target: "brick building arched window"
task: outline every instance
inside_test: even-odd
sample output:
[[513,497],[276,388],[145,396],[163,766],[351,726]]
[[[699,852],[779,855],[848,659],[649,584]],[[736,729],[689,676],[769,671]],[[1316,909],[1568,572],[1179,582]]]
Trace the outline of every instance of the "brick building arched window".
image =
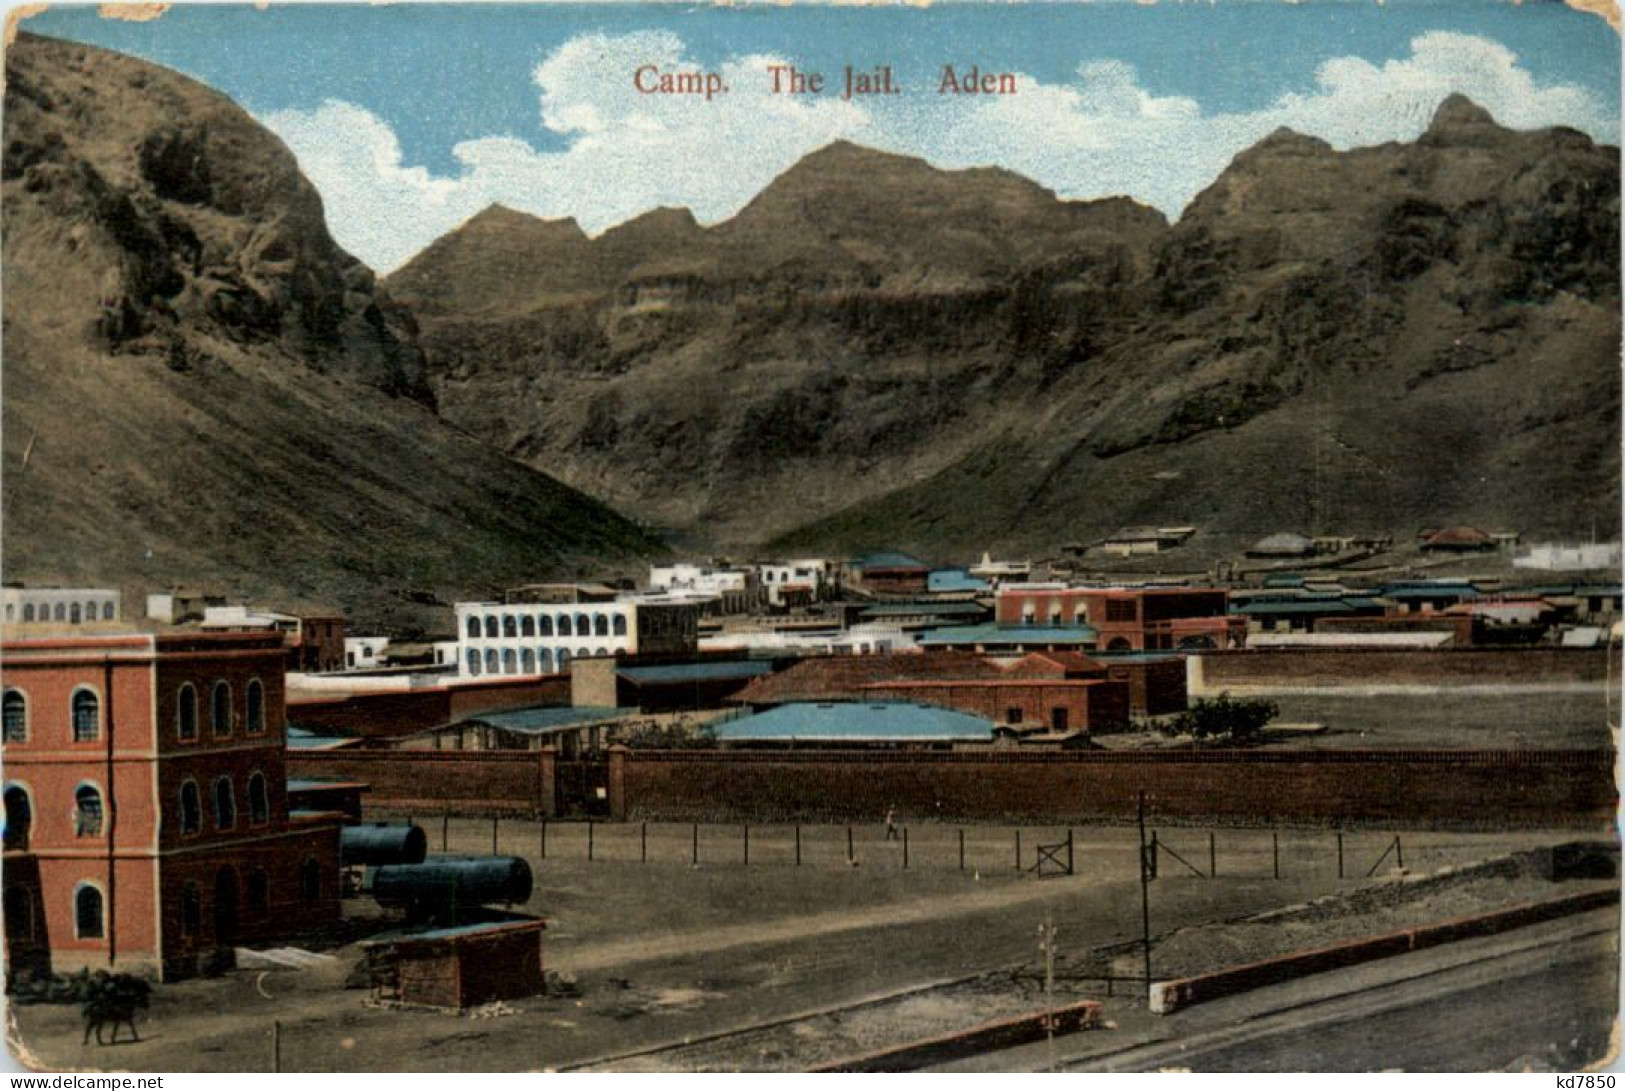
[[180,829],[182,834],[195,834],[201,831],[201,801],[199,788],[195,781],[188,779],[181,784],[179,791],[180,817]]
[[266,730],[264,684],[257,678],[249,681],[246,688],[245,730],[250,734],[260,734]]
[[83,882],[76,887],[74,893],[74,916],[76,937],[83,939],[100,939],[105,937],[104,897],[100,888],[90,882]]
[[247,791],[250,823],[257,825],[266,823],[269,819],[269,804],[266,778],[263,773],[256,771],[249,776]]
[[182,683],[177,694],[177,735],[180,740],[195,740],[198,735],[198,706],[196,690],[190,683]]
[[3,742],[8,743],[25,743],[28,738],[28,721],[27,700],[23,691],[9,687],[4,693],[3,702]]
[[71,713],[73,737],[74,742],[92,742],[98,740],[100,733],[100,703],[97,694],[92,690],[83,687],[75,691],[71,699]]
[[103,798],[100,789],[90,783],[82,783],[75,789],[74,820],[75,836],[81,838],[95,838],[102,836],[104,813]]
[[215,682],[211,690],[211,731],[217,737],[226,736],[231,733],[232,727],[231,689],[229,683],[221,680]]

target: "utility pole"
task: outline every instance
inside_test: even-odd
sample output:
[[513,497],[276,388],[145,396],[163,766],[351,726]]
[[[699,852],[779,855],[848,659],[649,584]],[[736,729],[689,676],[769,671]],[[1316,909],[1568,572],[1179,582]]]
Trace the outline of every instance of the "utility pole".
[[1151,943],[1149,921],[1149,902],[1148,898],[1149,878],[1146,844],[1145,817],[1145,793],[1142,789],[1138,798],[1138,817],[1140,852],[1140,879],[1142,910],[1143,971],[1147,990],[1151,982]]

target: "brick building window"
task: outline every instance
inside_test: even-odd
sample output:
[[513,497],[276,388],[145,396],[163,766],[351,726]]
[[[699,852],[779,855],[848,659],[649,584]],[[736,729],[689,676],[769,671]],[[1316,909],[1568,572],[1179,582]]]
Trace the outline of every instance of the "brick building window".
[[1019,724],[1022,720],[1022,712],[1021,708],[1012,706],[1006,708],[1006,722],[1010,724]]
[[82,688],[74,692],[71,701],[71,711],[73,738],[74,742],[93,742],[99,738],[99,699],[93,691]]
[[251,679],[246,687],[246,731],[250,734],[260,734],[266,730],[264,690],[263,683],[258,679]]
[[93,838],[102,836],[103,820],[103,800],[101,792],[94,786],[82,783],[76,790],[74,815],[75,837]]
[[269,804],[266,777],[256,770],[250,777],[247,786],[250,824],[258,825],[266,823],[269,819]]
[[322,891],[321,870],[319,862],[313,857],[307,857],[302,864],[300,870],[300,885],[302,899],[306,905],[312,905],[320,900]]
[[190,683],[185,683],[180,688],[177,695],[177,733],[180,740],[195,740],[198,735],[198,710],[196,690]]
[[180,826],[182,834],[197,834],[201,828],[201,802],[199,789],[195,781],[189,780],[182,783],[179,791],[180,813]]
[[28,849],[32,817],[32,806],[27,790],[21,786],[13,784],[5,788],[4,795],[5,828],[4,833],[4,849],[23,850]]
[[16,689],[6,689],[3,699],[3,742],[8,743],[25,743],[28,738],[27,700],[23,692]]
[[104,908],[104,899],[100,889],[89,883],[81,883],[76,887],[74,895],[75,929],[77,938],[86,939],[100,939],[105,937]]
[[195,935],[200,931],[202,918],[200,897],[196,883],[188,880],[182,888],[180,922],[182,935],[187,936]]
[[215,827],[220,830],[230,830],[236,827],[236,808],[234,791],[230,778],[222,776],[215,782],[214,797]]
[[1135,622],[1138,617],[1137,603],[1131,599],[1108,599],[1106,603],[1105,618],[1107,622]]
[[214,683],[211,692],[211,729],[214,736],[219,737],[230,735],[232,728],[231,692],[229,683],[222,680]]

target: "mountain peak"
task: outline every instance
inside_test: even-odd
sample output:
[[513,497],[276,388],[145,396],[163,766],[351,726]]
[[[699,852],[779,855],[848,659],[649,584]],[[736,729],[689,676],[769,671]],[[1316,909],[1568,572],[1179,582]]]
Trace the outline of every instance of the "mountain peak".
[[1429,127],[1431,131],[1473,126],[1496,126],[1495,120],[1489,112],[1461,93],[1452,93],[1441,102],[1434,115]]

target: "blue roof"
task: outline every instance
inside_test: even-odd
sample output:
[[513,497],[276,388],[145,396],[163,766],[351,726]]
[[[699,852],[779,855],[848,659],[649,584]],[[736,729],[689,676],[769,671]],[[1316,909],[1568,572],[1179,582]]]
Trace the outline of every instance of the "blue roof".
[[1103,664],[1120,663],[1150,663],[1182,660],[1186,657],[1178,652],[1160,651],[1155,652],[1135,651],[1101,651],[1091,651],[1089,657]]
[[1430,599],[1450,597],[1465,599],[1474,599],[1479,597],[1479,591],[1470,584],[1439,584],[1435,585],[1423,585],[1397,586],[1384,589],[1381,593],[1382,597],[1393,599]]
[[927,567],[920,560],[903,553],[892,551],[881,551],[861,555],[853,560],[853,564],[861,568],[875,567],[896,568],[922,568]]
[[719,742],[757,741],[924,742],[949,741],[991,741],[995,726],[988,720],[941,707],[904,703],[791,703],[713,727]]
[[971,576],[963,569],[944,569],[930,572],[927,577],[927,589],[934,592],[953,591],[987,591],[991,586],[987,580]]
[[694,682],[713,680],[746,679],[773,672],[773,663],[763,660],[736,660],[730,661],[623,667],[616,673],[634,682],[656,684]]
[[1094,644],[1098,638],[1098,630],[1089,625],[1057,626],[1025,625],[1019,626],[1002,626],[993,623],[977,626],[946,627],[922,635],[920,643],[930,645],[967,645]]
[[360,740],[352,736],[323,736],[307,729],[297,727],[290,724],[285,728],[285,746],[292,749],[328,749],[355,743]]
[[465,718],[462,723],[478,722],[505,730],[528,734],[537,734],[550,730],[565,728],[578,724],[612,719],[636,714],[637,709],[606,707],[537,707],[486,713]]

